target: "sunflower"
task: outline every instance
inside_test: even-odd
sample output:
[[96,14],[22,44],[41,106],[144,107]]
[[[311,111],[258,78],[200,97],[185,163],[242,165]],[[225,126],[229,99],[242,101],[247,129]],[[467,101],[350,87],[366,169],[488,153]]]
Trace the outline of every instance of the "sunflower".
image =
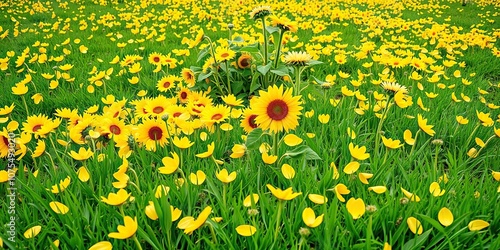
[[168,143],[169,132],[167,130],[167,125],[163,120],[159,119],[144,119],[143,123],[138,126],[136,136],[137,141],[146,147],[147,150],[152,151],[156,151],[157,147],[158,146],[162,147]]
[[37,115],[33,115],[28,117],[25,123],[24,121],[22,130],[23,132],[27,132],[31,134],[34,134],[39,130],[47,123],[51,122],[49,118],[45,115],[41,114]]
[[0,131],[0,158],[5,158],[9,153],[9,137],[8,132],[5,128],[4,127],[2,131]]
[[194,86],[196,81],[194,73],[191,69],[187,68],[183,68],[181,73],[184,81],[187,85],[188,87],[192,87]]
[[264,90],[259,91],[259,96],[260,95],[256,101],[252,103],[251,108],[257,115],[255,119],[255,123],[264,130],[268,129],[272,132],[276,133],[285,130],[286,132],[298,126],[298,121],[300,113],[302,109],[300,100],[301,96],[292,96],[293,89],[284,90],[282,85],[279,87],[275,85],[269,87],[267,92],[263,91]]
[[242,69],[245,69],[251,67],[251,63],[253,58],[252,57],[250,54],[243,54],[238,58],[237,63],[238,67]]
[[306,52],[299,52],[293,51],[287,53],[284,58],[284,62],[288,65],[293,66],[306,66],[308,62],[310,62],[312,59],[311,55],[310,55]]
[[235,57],[236,53],[232,50],[227,47],[223,46],[219,46],[221,47],[217,47],[215,53],[215,57],[218,62],[224,62],[232,59]]
[[243,118],[240,125],[245,131],[245,132],[250,133],[253,129],[257,128],[257,124],[255,123],[255,119],[257,116],[257,114],[251,109],[245,109],[243,113]]
[[176,77],[177,76],[169,75],[168,76],[161,78],[157,83],[157,89],[161,92],[166,92],[171,89],[175,87],[175,82],[181,80]]
[[131,101],[130,103],[133,105],[134,105],[134,115],[137,117],[143,117],[148,115],[148,113],[145,108],[145,106],[153,99],[149,98],[144,98],[140,99],[139,101],[139,99]]
[[181,86],[178,92],[178,98],[179,102],[185,104],[186,102],[187,104],[189,100],[191,95],[191,91],[190,89],[183,86]]
[[288,18],[283,16],[281,17],[280,17],[273,15],[271,18],[272,26],[275,26],[279,28],[284,31],[297,32],[298,28],[298,23],[294,21],[292,21]]
[[89,135],[89,131],[93,129],[93,127],[94,117],[89,115],[84,115],[78,122],[75,126],[70,129],[69,134],[71,140],[78,144],[85,144],[85,138]]
[[212,126],[215,123],[219,123],[224,121],[228,118],[230,114],[230,110],[227,106],[223,105],[216,105],[218,106],[213,106],[205,108],[202,113],[201,119],[205,124],[208,127]]
[[407,95],[408,91],[406,87],[399,84],[400,83],[392,82],[382,82],[381,84],[382,88],[391,94],[394,94],[400,91],[404,92],[402,93]]
[[56,111],[55,115],[62,118],[69,119],[73,117],[78,116],[78,110],[75,109],[71,110],[67,108],[64,108],[60,109],[56,109]]
[[100,126],[101,132],[101,134],[105,135],[108,138],[114,137],[124,133],[127,128],[123,120],[114,117],[112,118],[104,118]]
[[164,56],[162,54],[155,52],[154,52],[150,54],[148,58],[148,62],[156,66],[161,65]]
[[251,18],[255,20],[265,17],[271,14],[271,7],[269,6],[257,6],[249,13],[250,17]]
[[167,114],[166,110],[169,106],[177,104],[176,103],[176,99],[172,98],[167,98],[163,96],[158,96],[147,103],[144,107],[144,108],[148,115],[151,115],[155,117],[161,117],[166,114]]
[[203,29],[201,29],[197,31],[197,34],[194,40],[190,42],[189,43],[189,49],[196,47],[199,43],[201,43],[204,38],[204,33]]

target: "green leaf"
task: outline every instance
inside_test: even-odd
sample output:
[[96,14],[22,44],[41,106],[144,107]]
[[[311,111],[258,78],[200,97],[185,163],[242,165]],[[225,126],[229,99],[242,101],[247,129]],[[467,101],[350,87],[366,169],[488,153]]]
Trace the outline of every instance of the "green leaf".
[[273,73],[279,76],[284,76],[289,75],[289,70],[286,66],[282,65],[276,69],[270,71]]
[[272,34],[279,31],[280,29],[277,27],[271,26],[267,26],[265,27],[266,31],[267,31],[271,34]]
[[209,52],[208,47],[205,48],[199,51],[197,59],[197,63],[198,62],[206,56]]
[[209,77],[214,73],[211,71],[207,73],[201,72],[198,76],[198,77],[197,81],[199,82],[206,79],[207,78]]
[[247,135],[246,146],[248,150],[256,149],[259,147],[260,143],[260,138],[261,138],[263,134],[263,130],[260,128],[256,128],[253,130]]
[[243,52],[256,53],[260,52],[259,47],[258,49],[258,44],[251,44],[253,45],[249,45],[241,48],[239,51]]
[[244,42],[244,39],[240,36],[235,37],[232,41],[232,42],[236,42],[239,43],[240,42]]
[[416,213],[422,218],[422,219],[430,224],[440,232],[444,234],[446,233],[444,228],[439,222],[432,218],[426,215]]
[[403,250],[418,249],[419,249],[422,244],[426,241],[430,234],[432,230],[432,228],[422,234],[413,239],[410,240],[404,244],[403,249]]
[[271,62],[266,65],[261,65],[257,66],[257,71],[261,73],[262,75],[266,75],[270,69],[272,64],[272,62]]
[[321,157],[313,150],[308,146],[306,145],[301,145],[291,150],[286,152],[284,155],[286,158],[298,158],[304,156],[306,160],[321,160]]
[[252,77],[252,81],[250,85],[250,87],[249,94],[250,94],[259,89],[261,86],[258,80],[259,78],[259,72],[256,72]]
[[323,64],[323,62],[315,60],[311,60],[308,62],[307,63],[308,66],[312,66],[316,65]]

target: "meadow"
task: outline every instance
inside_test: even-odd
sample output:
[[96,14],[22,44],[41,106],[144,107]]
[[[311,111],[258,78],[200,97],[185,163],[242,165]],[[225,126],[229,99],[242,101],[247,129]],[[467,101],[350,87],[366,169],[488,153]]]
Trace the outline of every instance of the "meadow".
[[473,0],[463,5],[461,0],[289,0],[285,1],[223,0],[79,0],[61,1],[8,0],[0,2],[0,210],[0,249],[400,249],[500,249],[500,25],[500,2],[493,0]]

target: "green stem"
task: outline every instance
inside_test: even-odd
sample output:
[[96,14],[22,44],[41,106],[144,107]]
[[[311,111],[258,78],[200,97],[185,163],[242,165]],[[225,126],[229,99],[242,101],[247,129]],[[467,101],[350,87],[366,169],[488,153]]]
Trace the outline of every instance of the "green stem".
[[276,226],[274,236],[274,242],[276,242],[278,237],[280,225],[281,223],[280,219],[282,212],[283,205],[283,201],[279,200],[278,205],[277,212],[278,212],[276,220]]
[[477,157],[482,150],[483,150],[492,139],[496,137],[496,135],[494,135],[489,138],[487,140],[484,145],[484,147],[482,147],[477,151],[476,156]]
[[123,205],[120,205],[119,208],[120,213],[124,218],[125,216],[125,214],[123,209]]
[[142,248],[135,234],[133,237],[133,239],[137,247],[137,249],[142,250]]
[[299,67],[295,67],[296,73],[295,71],[296,75],[295,84],[294,95],[297,96],[300,94],[301,78],[301,71]]
[[211,233],[213,239],[213,243],[215,244],[219,244],[217,242],[216,233],[215,235],[215,230],[214,230],[212,225],[209,223],[207,223]]
[[277,44],[278,46],[275,57],[274,66],[274,68],[277,68],[280,57],[281,49],[282,46],[281,46],[283,38],[284,35],[286,31],[282,30],[281,29],[280,34],[279,43]]
[[480,123],[479,123],[475,126],[474,130],[473,130],[468,138],[466,143],[465,145],[467,148],[469,144],[472,139],[473,136],[480,126]]
[[[217,63],[217,61],[215,55],[215,51],[212,40],[207,36],[204,37],[209,41],[210,48],[211,50],[211,54],[213,58],[215,63]],[[222,96],[224,93],[220,85],[219,80],[217,76],[218,75],[218,71],[216,69],[214,72],[214,77],[216,85],[219,90]]]
[[227,188],[227,184],[223,184],[223,204],[224,208],[228,208],[226,206],[226,196]]
[[438,158],[440,146],[439,144],[437,145],[436,146],[434,161],[434,169],[436,175],[438,170],[438,168],[437,170]]
[[136,185],[138,186],[136,186],[139,192],[142,193],[140,190],[139,181],[138,175],[137,174],[133,168],[129,168],[133,174],[136,180]]
[[379,156],[379,154],[380,134],[382,129],[383,124],[385,120],[387,117],[388,112],[391,106],[391,100],[390,98],[387,102],[386,107],[383,113],[382,112],[382,117],[380,118],[376,133],[375,138],[375,155]]
[[416,134],[414,140],[414,144],[412,146],[409,156],[410,159],[414,151],[415,146],[417,143],[417,139],[419,134],[421,130],[422,129],[419,129]]
[[278,145],[279,137],[278,139],[279,135],[277,131],[275,134],[274,132],[273,141],[273,155],[278,156]]
[[[267,33],[265,27],[266,27],[265,16],[264,16],[260,19],[262,19],[262,29],[264,40],[263,44],[264,50],[264,56],[263,65],[267,65],[268,61],[268,42]],[[264,80],[264,84],[263,88],[267,89],[269,85],[268,79],[268,75],[267,74],[263,76]]]
[[228,60],[225,61],[226,70],[227,82],[228,94],[232,94],[230,80],[230,72],[228,62]]
[[29,112],[29,111],[26,100],[25,99],[24,95],[21,96],[21,97],[23,101],[26,111],[28,117],[30,115]]
[[386,152],[385,152],[383,161],[382,165],[385,164],[388,157],[388,154],[390,149],[388,148],[386,148]]

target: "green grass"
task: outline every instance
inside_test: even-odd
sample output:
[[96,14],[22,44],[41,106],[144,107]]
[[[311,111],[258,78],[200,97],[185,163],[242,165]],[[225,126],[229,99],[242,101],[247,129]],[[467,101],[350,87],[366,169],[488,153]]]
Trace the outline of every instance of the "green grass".
[[[239,4],[232,1],[170,1],[164,4],[158,2],[81,0],[66,3],[52,2],[42,3],[46,9],[28,13],[34,1],[8,1],[0,5],[0,35],[9,29],[9,35],[0,40],[0,64],[8,59],[8,65],[0,71],[0,107],[16,105],[11,113],[0,115],[9,119],[0,125],[1,144],[9,131],[16,134],[16,151],[27,155],[17,157],[15,242],[10,242],[7,228],[0,233],[0,247],[11,249],[49,249],[57,239],[60,249],[87,249],[99,242],[108,241],[117,249],[176,249],[383,249],[386,242],[394,249],[500,249],[500,213],[497,208],[500,183],[491,174],[499,171],[500,153],[500,111],[500,58],[493,53],[500,48],[498,2],[483,0],[461,5],[461,1],[358,1],[352,5],[350,1],[268,2],[274,13],[299,21],[298,33],[290,33],[284,51],[305,51],[323,63],[306,68],[302,74],[300,124],[287,132],[254,131],[248,134],[240,126],[243,119],[228,117],[211,128],[207,120],[197,119],[204,125],[188,133],[171,130],[166,145],[151,151],[142,146],[137,131],[146,120],[134,114],[139,91],[145,90],[150,103],[160,96],[177,98],[180,84],[169,92],[160,92],[155,85],[166,75],[181,76],[182,69],[202,67],[211,54],[202,55],[209,43],[206,38],[186,56],[175,56],[174,49],[188,49],[182,38],[193,39],[200,27],[218,48],[229,35],[227,23],[235,24],[234,33],[246,34],[251,47],[262,34],[261,28],[247,14],[260,3],[249,1]],[[297,80],[292,67],[281,61],[274,72],[288,74],[292,82],[284,80],[271,71],[263,76],[262,43],[255,48],[231,46],[238,57],[243,50],[251,51],[253,58],[251,69],[241,69],[221,63],[217,68],[207,68],[213,74],[195,84],[193,91],[208,91],[213,105],[224,104],[215,83],[226,84],[228,70],[234,87],[239,81],[243,90],[234,94],[244,102],[241,110],[250,107],[250,98],[262,95],[267,89],[247,90],[257,83],[263,85],[266,78],[279,85],[292,86]],[[116,101],[127,99],[118,118],[132,129],[127,173],[129,178],[125,190],[133,197],[120,206],[107,205],[101,198],[118,191],[113,185],[117,171],[124,161],[118,154],[118,138],[109,138],[102,130],[110,105],[100,100],[112,94]],[[74,124],[65,119],[50,134],[39,136],[33,132],[23,135],[29,116],[43,114],[54,120],[57,108],[76,109],[80,123],[92,117],[84,112],[93,105],[99,106],[83,135],[83,145],[70,136]],[[403,109],[392,103],[382,123],[379,117],[387,108],[375,98],[374,92],[392,96],[376,83],[391,80],[407,88],[413,104]],[[199,229],[188,235],[179,227],[181,219],[191,216],[195,219],[209,205],[213,211]],[[124,223],[124,215],[137,218],[137,230],[129,240],[114,239],[108,235]],[[177,67],[156,72],[148,57],[154,52],[172,56],[179,62]],[[350,198],[358,198],[377,209],[354,220],[346,203]],[[389,63],[394,59],[402,61],[426,57],[434,59],[425,70],[418,70],[408,64],[400,68]],[[110,63],[117,55],[121,60],[130,55],[141,56],[139,73],[129,73],[129,67]],[[0,189],[3,225],[9,223],[9,182],[5,179]],[[267,189],[266,184],[285,190],[289,187],[302,194],[289,201],[280,201]],[[174,152],[180,156],[179,169],[172,174],[161,174],[162,160]],[[42,75],[64,73],[58,66],[73,65],[66,73],[75,80],[68,81],[61,77],[57,88],[49,90],[49,82]],[[324,214],[322,223],[316,228],[308,228],[302,217],[303,210],[311,207],[317,216]],[[113,70],[91,94],[87,91],[94,66],[97,71]],[[63,56],[63,61],[28,62],[41,54],[37,42],[46,44],[47,58]],[[269,153],[278,156],[276,163],[264,164],[259,148],[264,142],[271,147]],[[28,92],[20,97],[11,89],[29,73],[33,79],[27,83]],[[349,144],[366,147],[369,158],[357,161],[349,149]],[[454,216],[452,225],[442,226],[437,214],[445,206]],[[236,173],[236,179],[226,185],[215,176],[223,168]],[[92,150],[93,157],[80,161],[70,156],[70,151],[78,151],[81,147]],[[0,169],[7,171],[9,147],[0,144]],[[423,234],[414,234],[406,222],[410,216],[422,222]],[[241,225],[253,225],[257,231],[250,238],[239,235],[235,229]],[[195,144],[184,150],[173,144],[173,136],[185,137]],[[419,114],[431,125],[436,135],[428,136],[417,123]],[[230,158],[234,144],[246,144],[247,150],[242,158]],[[51,192],[52,187],[67,177],[72,178],[69,187],[57,194]],[[286,146],[283,137],[292,133],[304,140],[297,146]],[[194,185],[188,177],[199,170],[207,175],[202,185]],[[343,202],[337,198],[334,188],[341,183],[350,190]],[[382,143],[381,135],[401,142],[401,147],[391,150]],[[53,201],[64,203],[70,211],[59,215],[48,204]],[[490,225],[477,231],[469,230],[469,222],[481,219]],[[286,179],[280,168],[286,163],[295,169],[295,178]],[[242,201],[252,193],[259,194],[258,203],[246,208]],[[152,200],[159,220],[151,220],[144,211]],[[41,226],[41,233],[27,240],[23,234],[33,226]],[[211,141],[216,145],[211,159],[194,156],[206,151]],[[418,135],[414,145],[407,144],[402,137],[406,130]],[[323,195],[329,201],[317,205],[308,198],[309,193]],[[428,188],[436,181],[445,193],[438,197],[432,195]],[[482,126],[477,112],[488,113],[493,126]],[[354,161],[359,162],[360,168],[353,174],[344,173],[345,166]],[[171,188],[166,196],[155,198],[155,191],[160,184]],[[32,158],[38,142],[45,142],[46,148],[40,157]],[[355,57],[370,41],[375,45],[364,58]],[[24,63],[16,68],[16,60],[26,48],[30,51]],[[273,61],[279,32],[274,32],[273,43],[268,43]],[[85,166],[91,179],[82,181],[76,171]],[[431,82],[435,67],[443,67],[439,82]],[[171,205],[183,212],[178,220],[172,222]],[[367,189],[372,186],[385,186],[388,190],[380,195]],[[359,181],[359,173],[373,173],[367,185]],[[312,42],[320,36],[333,36],[338,31],[337,40]],[[402,188],[420,197],[420,202],[408,200]],[[346,63],[336,63],[334,55],[347,54]],[[43,95],[43,101],[36,105],[31,98],[36,93]],[[320,87],[331,76],[337,77],[329,88]],[[327,113],[331,118],[324,125],[317,117]],[[468,118],[469,124],[458,125],[457,116]],[[132,23],[148,32],[134,34]],[[358,97],[345,95],[345,88],[358,92]],[[467,154],[472,147],[480,152],[475,158]],[[171,113],[166,121],[169,128],[175,127]],[[415,71],[423,77],[420,81],[409,78]],[[223,122],[232,125],[232,131],[222,130]],[[87,54],[79,52],[80,44],[88,48]],[[140,78],[137,84],[128,83],[133,76]],[[315,34],[314,27],[325,26],[323,31]],[[87,22],[87,29],[80,30],[80,22]],[[102,22],[104,16],[113,16],[114,20]],[[180,178],[186,178],[180,188],[176,184]],[[89,135],[89,130],[99,132],[94,138]],[[351,74],[343,79],[338,71]],[[353,80],[362,81],[360,86],[353,86]],[[354,131],[355,137],[349,137],[348,129]],[[164,33],[165,41],[155,41]],[[445,173],[449,181],[439,181]],[[335,178],[333,164],[340,174]],[[450,67],[445,60],[457,62]],[[60,29],[51,29],[57,21]],[[127,42],[123,49],[116,45]],[[460,102],[452,101],[453,93]],[[191,114],[189,122],[198,118]],[[58,140],[69,142],[65,147]]]

